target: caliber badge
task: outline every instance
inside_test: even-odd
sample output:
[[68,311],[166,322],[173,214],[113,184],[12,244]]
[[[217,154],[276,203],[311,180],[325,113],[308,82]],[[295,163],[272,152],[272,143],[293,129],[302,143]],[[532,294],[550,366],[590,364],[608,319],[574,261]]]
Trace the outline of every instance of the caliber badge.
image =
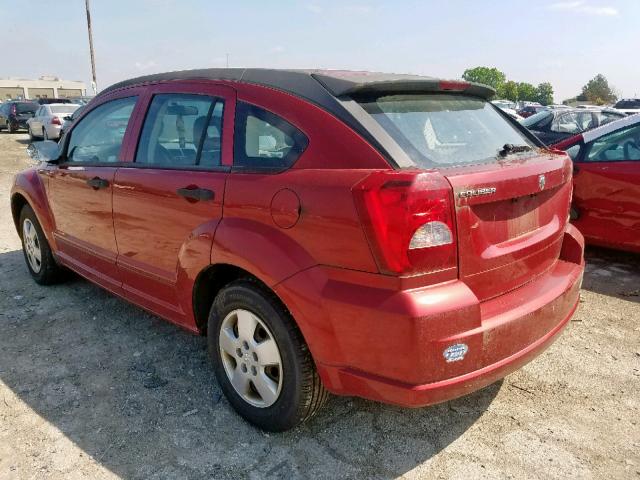
[[496,187],[486,187],[484,188],[473,189],[467,190],[459,191],[458,196],[461,198],[466,198],[484,195],[488,195],[496,193]]

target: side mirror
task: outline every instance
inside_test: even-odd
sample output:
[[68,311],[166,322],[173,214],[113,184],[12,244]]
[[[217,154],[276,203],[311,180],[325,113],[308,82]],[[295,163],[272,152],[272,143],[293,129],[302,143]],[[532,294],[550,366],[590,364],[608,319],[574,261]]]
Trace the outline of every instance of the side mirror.
[[60,154],[59,150],[59,146],[56,142],[48,140],[31,143],[27,148],[27,153],[31,159],[36,161],[50,163],[54,164],[58,162]]
[[65,117],[64,115],[63,120],[68,121],[72,121],[72,117],[69,115],[66,116]]

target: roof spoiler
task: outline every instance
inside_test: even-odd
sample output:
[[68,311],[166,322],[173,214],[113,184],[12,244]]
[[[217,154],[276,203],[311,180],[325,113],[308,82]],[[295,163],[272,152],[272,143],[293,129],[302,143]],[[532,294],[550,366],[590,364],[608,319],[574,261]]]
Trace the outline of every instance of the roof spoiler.
[[390,74],[365,72],[333,72],[329,73],[312,73],[311,76],[324,86],[331,94],[337,97],[346,97],[376,94],[411,93],[452,92],[457,92],[489,99],[495,95],[495,89],[485,85],[461,80],[442,80],[423,76]]

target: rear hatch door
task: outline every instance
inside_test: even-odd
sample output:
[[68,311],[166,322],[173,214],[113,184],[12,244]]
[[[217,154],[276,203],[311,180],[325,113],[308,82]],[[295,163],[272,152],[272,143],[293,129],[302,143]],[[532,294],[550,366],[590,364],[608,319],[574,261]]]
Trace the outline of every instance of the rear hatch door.
[[567,221],[571,192],[571,162],[565,154],[544,153],[537,156],[519,160],[515,158],[495,163],[445,169],[441,170],[452,186],[454,191],[460,277],[474,292],[480,300],[486,300],[514,289],[534,279],[551,268],[559,257],[565,225]]

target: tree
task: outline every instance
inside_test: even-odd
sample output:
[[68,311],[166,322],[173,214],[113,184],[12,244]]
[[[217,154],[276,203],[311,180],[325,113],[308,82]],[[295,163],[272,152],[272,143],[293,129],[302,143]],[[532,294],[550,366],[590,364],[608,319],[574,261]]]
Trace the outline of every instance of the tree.
[[475,82],[487,85],[493,88],[498,92],[500,92],[505,82],[506,78],[505,74],[496,68],[479,66],[474,68],[465,70],[461,78],[471,82]]
[[609,86],[608,81],[604,75],[598,74],[585,85],[582,89],[582,95],[588,101],[599,105],[607,103],[612,103],[616,101],[617,97],[612,88]]
[[516,102],[518,99],[518,84],[514,81],[508,81],[504,83],[504,84],[500,93],[501,97]]
[[537,93],[536,97],[537,101],[543,105],[548,105],[553,103],[553,88],[551,84],[547,82],[539,84],[537,88]]
[[537,90],[535,86],[529,83],[523,82],[518,83],[518,99],[521,101],[537,101]]

